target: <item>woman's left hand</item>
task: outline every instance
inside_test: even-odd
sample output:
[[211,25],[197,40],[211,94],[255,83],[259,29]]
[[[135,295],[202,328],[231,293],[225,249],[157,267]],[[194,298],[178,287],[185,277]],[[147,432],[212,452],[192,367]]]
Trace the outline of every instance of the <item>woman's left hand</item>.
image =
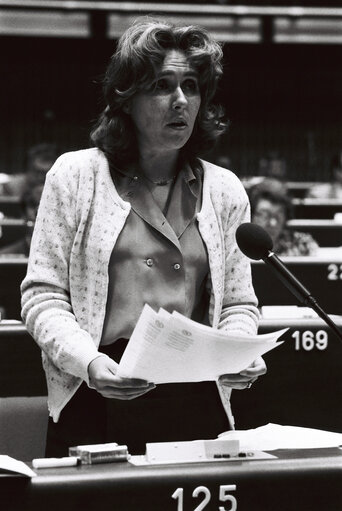
[[243,389],[250,388],[252,384],[256,381],[258,377],[265,374],[267,370],[266,365],[262,357],[258,357],[249,367],[239,373],[235,374],[224,374],[219,377],[219,383],[230,387],[234,389],[242,390]]

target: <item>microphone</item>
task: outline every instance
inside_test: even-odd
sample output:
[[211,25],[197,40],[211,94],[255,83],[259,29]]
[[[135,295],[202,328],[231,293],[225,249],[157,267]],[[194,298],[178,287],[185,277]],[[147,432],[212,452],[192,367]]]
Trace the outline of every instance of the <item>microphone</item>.
[[262,259],[267,264],[268,264],[277,276],[282,282],[294,295],[302,303],[312,308],[332,329],[342,342],[342,334],[336,325],[320,306],[307,288],[293,275],[279,258],[273,251],[273,243],[271,238],[265,230],[257,224],[249,223],[243,223],[238,228],[236,232],[236,240],[240,249],[245,255],[251,259],[258,260]]

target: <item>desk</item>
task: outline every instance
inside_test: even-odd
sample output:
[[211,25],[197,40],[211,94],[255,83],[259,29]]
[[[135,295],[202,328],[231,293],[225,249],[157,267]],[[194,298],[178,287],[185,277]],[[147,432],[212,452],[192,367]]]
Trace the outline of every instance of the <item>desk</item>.
[[47,394],[45,375],[42,368],[41,351],[22,323],[14,324],[0,323],[0,397],[29,396],[42,396]]
[[5,246],[21,239],[25,236],[27,230],[26,225],[26,221],[22,219],[18,219],[12,218],[11,219],[5,218],[0,223],[0,227],[2,231],[2,234],[0,238],[0,248]]
[[13,218],[21,218],[23,215],[23,210],[20,197],[16,196],[0,196],[0,211],[3,212],[6,217]]
[[[254,461],[202,463],[162,466],[136,467],[128,463],[112,464],[41,470],[40,475],[30,480],[17,476],[0,476],[0,487],[2,502],[6,502],[6,511],[16,511],[20,509],[27,511],[82,511],[167,511],[220,510],[249,511],[337,511],[341,509],[342,501],[341,483],[342,477],[342,452],[338,449],[318,449],[298,451],[274,451],[278,459]],[[205,506],[203,500],[206,495],[209,501]],[[198,497],[192,495],[197,487]],[[224,494],[231,498],[224,501]]]
[[[308,257],[280,257],[287,267],[309,290],[316,299],[320,305],[327,313],[338,314],[342,314],[342,258],[337,256],[330,258]],[[299,301],[285,286],[278,278],[270,267],[262,261],[252,261],[251,265],[252,269],[252,275],[254,288],[259,300],[259,305],[298,305]]]
[[[342,432],[342,411],[341,407],[342,395],[342,345],[321,319],[285,320],[263,320],[260,323],[259,333],[264,333],[288,327],[289,331],[282,338],[286,340],[281,346],[264,355],[269,372],[249,389],[244,391],[234,391],[232,395],[232,407],[238,429],[248,429],[271,422],[311,427]],[[24,325],[5,325],[0,323],[0,397],[27,396],[39,396],[46,395],[46,386],[39,348],[28,333]],[[342,329],[342,319],[338,319],[336,324]]]
[[[263,376],[249,389],[245,391],[232,391],[232,407],[237,429],[247,429],[257,427],[269,422],[307,427],[342,432],[342,344],[321,319],[281,319],[267,320],[263,319],[260,323],[259,333],[265,333],[288,327],[288,331],[282,338],[285,342],[279,347],[263,355],[268,369],[267,374]],[[335,321],[338,327],[342,330],[342,318]]]
[[14,319],[21,320],[21,308],[20,304],[21,302],[20,285],[26,274],[27,270],[27,258],[10,258],[0,258],[0,280],[1,284],[0,289],[0,307],[4,307],[5,311],[4,317],[8,319]]
[[295,218],[301,218],[332,219],[337,212],[342,212],[342,201],[335,199],[313,199],[305,198],[307,199],[293,198],[292,203],[294,208],[294,212]]
[[291,230],[306,232],[312,235],[317,242],[322,247],[337,247],[342,246],[342,223],[339,223],[331,219],[295,219],[287,221],[287,227]]
[[292,197],[303,198],[305,198],[306,195],[310,189],[314,186],[325,184],[324,182],[305,182],[293,181],[289,181],[285,184],[287,184],[287,188],[289,192]]

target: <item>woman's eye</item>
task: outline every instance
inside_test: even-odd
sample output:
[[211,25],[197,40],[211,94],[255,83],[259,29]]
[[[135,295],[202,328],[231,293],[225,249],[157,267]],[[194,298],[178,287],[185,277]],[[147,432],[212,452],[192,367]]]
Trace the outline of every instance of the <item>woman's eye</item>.
[[158,91],[163,91],[168,89],[168,84],[166,80],[164,79],[160,79],[162,80],[158,80],[155,85],[155,90]]
[[192,79],[187,79],[183,84],[183,89],[184,89],[190,92],[198,92],[198,86],[197,81]]

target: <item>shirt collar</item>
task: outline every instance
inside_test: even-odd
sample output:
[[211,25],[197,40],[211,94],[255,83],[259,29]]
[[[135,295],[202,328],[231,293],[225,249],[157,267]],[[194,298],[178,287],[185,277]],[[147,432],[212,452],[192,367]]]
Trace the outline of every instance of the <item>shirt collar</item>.
[[[188,185],[191,192],[195,197],[199,196],[201,188],[200,183],[201,183],[202,169],[200,164],[195,162],[196,163],[191,164],[187,161],[183,161],[180,165],[179,173],[183,179]],[[113,171],[113,177],[115,185],[117,188],[119,193],[126,193],[134,181],[140,178],[139,174],[134,171],[134,169],[125,169],[117,167],[114,167]]]

